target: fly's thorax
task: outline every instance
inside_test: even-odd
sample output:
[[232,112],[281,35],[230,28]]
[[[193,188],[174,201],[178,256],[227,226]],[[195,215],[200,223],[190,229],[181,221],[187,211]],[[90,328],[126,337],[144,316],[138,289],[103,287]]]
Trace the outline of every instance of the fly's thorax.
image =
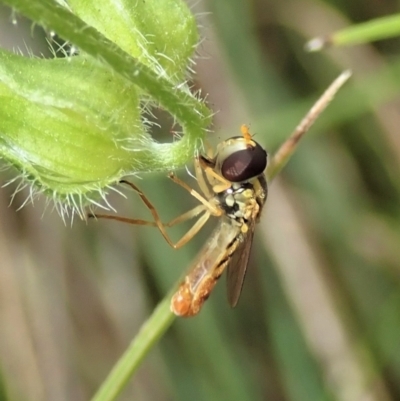
[[254,208],[257,204],[255,188],[252,182],[246,182],[242,183],[234,183],[226,190],[216,195],[219,205],[224,211],[226,216],[240,224],[250,219],[253,213]]

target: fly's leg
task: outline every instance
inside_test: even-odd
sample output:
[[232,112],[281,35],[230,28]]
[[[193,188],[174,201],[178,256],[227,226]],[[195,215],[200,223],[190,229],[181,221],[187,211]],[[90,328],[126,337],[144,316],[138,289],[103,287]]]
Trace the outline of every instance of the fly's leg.
[[207,222],[211,215],[209,211],[206,211],[203,215],[199,217],[197,221],[194,224],[182,237],[174,246],[175,249],[182,247],[184,245],[192,239],[200,230],[205,224]]
[[201,191],[202,191],[206,198],[210,199],[214,196],[210,189],[204,177],[204,170],[200,164],[200,161],[198,157],[196,157],[194,163],[194,165],[195,173],[198,185]]
[[[175,249],[179,248],[184,245],[192,239],[204,225],[212,214],[211,210],[217,213],[221,213],[218,208],[210,204],[198,194],[204,201],[202,204],[179,216],[166,224],[162,223],[156,209],[150,201],[138,187],[132,183],[124,180],[120,182],[128,185],[137,192],[139,196],[154,218],[154,221],[150,221],[138,219],[133,219],[120,216],[101,214],[89,214],[88,217],[113,220],[129,224],[138,225],[157,227],[169,245]],[[174,243],[169,236],[165,228],[174,226],[197,216],[204,211],[204,213],[180,240]]]
[[223,212],[218,206],[213,204],[184,182],[178,178],[175,174],[171,172],[168,176],[172,181],[179,185],[187,191],[194,197],[198,200],[209,210],[210,214],[211,215],[216,216],[220,216],[224,213]]
[[232,186],[232,183],[214,171],[212,167],[210,167],[205,159],[201,157],[200,156],[197,160],[199,164],[199,167],[203,170],[206,175],[207,179],[210,183],[218,182],[219,183],[212,186],[214,193],[220,193],[226,190]]

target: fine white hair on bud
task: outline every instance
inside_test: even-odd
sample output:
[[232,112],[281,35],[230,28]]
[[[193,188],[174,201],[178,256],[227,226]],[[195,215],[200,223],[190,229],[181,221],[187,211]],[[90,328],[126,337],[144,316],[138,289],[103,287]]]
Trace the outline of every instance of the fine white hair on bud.
[[[48,28],[48,40],[53,52],[54,59],[42,59],[14,54],[0,48],[0,158],[17,170],[15,194],[30,185],[28,196],[22,206],[34,201],[38,195],[46,195],[63,218],[74,215],[86,219],[85,207],[92,206],[113,210],[106,194],[125,176],[154,171],[168,171],[185,164],[195,153],[205,134],[211,114],[199,97],[191,93],[185,80],[194,50],[199,41],[195,19],[183,0],[160,0],[156,2],[135,2],[124,0],[117,2],[101,0],[95,3],[70,0],[66,3],[60,0],[58,5],[46,5],[46,13],[40,11],[41,1],[31,7],[22,2],[20,11]],[[182,138],[171,143],[159,144],[149,134],[151,106],[163,108],[183,127]],[[66,40],[62,46],[55,40],[60,37]],[[50,11],[54,8],[56,17],[52,19]]]

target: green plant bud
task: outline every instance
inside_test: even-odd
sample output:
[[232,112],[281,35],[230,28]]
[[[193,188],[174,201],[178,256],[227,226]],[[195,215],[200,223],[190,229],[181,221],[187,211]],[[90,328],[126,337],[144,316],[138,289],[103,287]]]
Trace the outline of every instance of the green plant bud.
[[69,4],[73,11],[88,24],[94,27],[132,56],[161,75],[175,81],[182,79],[185,75],[188,63],[199,40],[195,19],[185,3],[180,0],[149,0],[143,1],[121,0],[117,2],[112,2],[108,0],[69,0]]
[[[48,0],[6,0],[5,2],[75,45],[82,51],[81,55],[50,60],[26,58],[0,49],[0,157],[16,168],[31,187],[31,194],[38,192],[47,194],[64,211],[69,205],[83,217],[83,206],[91,203],[98,204],[99,197],[106,201],[107,188],[112,188],[123,176],[153,171],[170,171],[188,162],[200,146],[210,120],[211,115],[204,103],[189,92],[187,86],[177,78],[183,76],[198,39],[194,19],[184,2],[173,0],[118,2],[120,8],[114,9],[114,2],[103,0],[96,2],[70,0],[67,6]],[[183,133],[181,140],[159,145],[146,130],[143,104],[154,104],[167,110],[182,125]],[[70,12],[73,7],[93,28]]]
[[59,59],[48,60],[30,59],[0,51],[0,149],[2,156],[32,180],[39,190],[55,195],[59,200],[78,195],[84,200],[92,197],[92,192],[116,182],[124,174],[141,169],[141,155],[152,140],[143,128],[140,113],[139,100],[134,85],[128,83],[117,75],[84,57],[74,57],[67,60]]

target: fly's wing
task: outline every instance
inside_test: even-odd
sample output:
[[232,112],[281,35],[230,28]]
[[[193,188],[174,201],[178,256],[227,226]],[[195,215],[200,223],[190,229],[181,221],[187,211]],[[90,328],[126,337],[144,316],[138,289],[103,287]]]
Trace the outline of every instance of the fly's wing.
[[238,246],[232,255],[227,268],[227,291],[228,301],[231,307],[235,307],[237,305],[241,292],[247,268],[252,245],[256,221],[253,218],[250,222],[247,233],[243,234],[242,241],[239,242]]

